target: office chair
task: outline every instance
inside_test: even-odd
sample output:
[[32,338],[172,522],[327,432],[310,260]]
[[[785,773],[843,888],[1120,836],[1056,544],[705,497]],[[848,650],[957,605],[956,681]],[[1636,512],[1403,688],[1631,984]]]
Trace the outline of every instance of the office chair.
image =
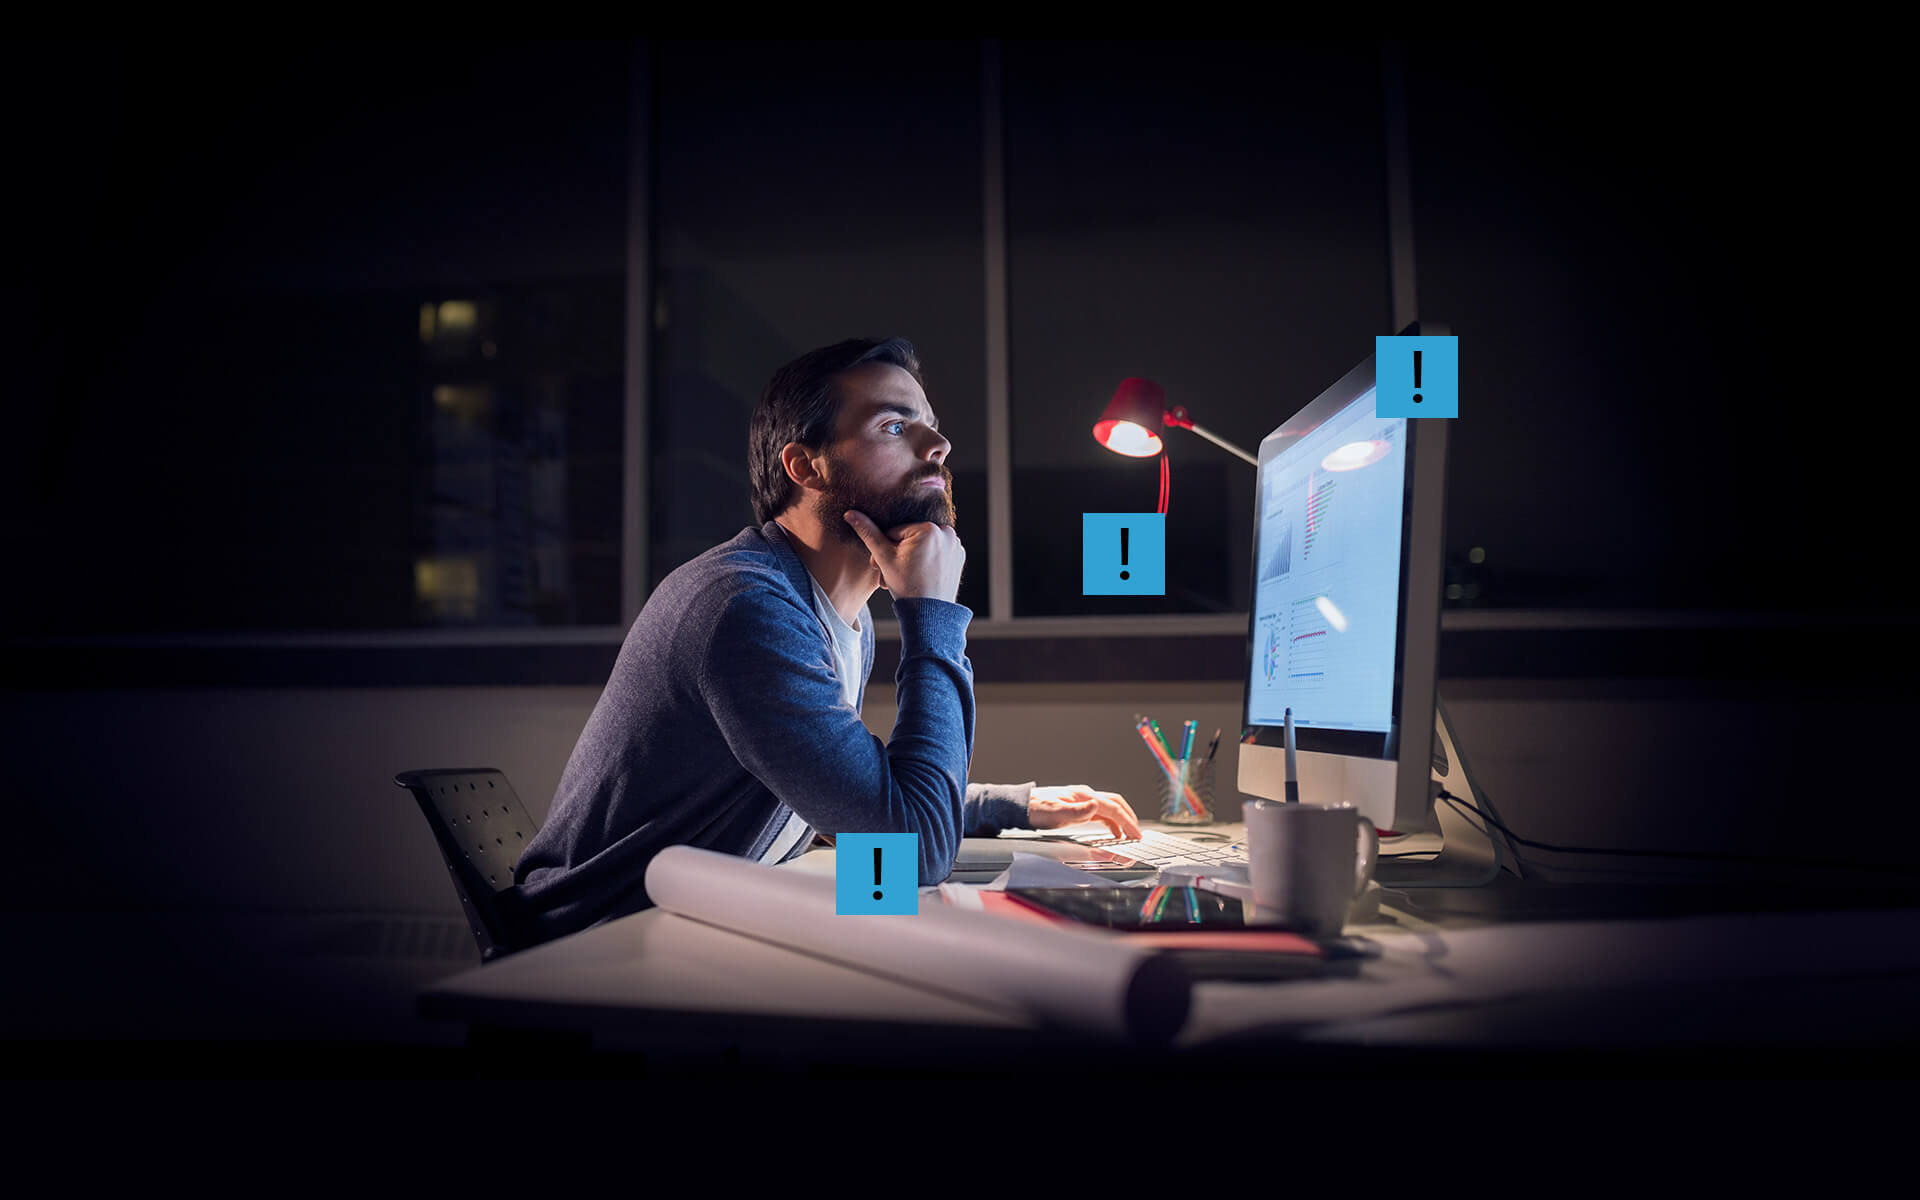
[[520,928],[512,870],[537,828],[502,772],[492,768],[458,768],[405,771],[394,776],[394,783],[411,791],[431,828],[479,946],[484,963],[531,944]]

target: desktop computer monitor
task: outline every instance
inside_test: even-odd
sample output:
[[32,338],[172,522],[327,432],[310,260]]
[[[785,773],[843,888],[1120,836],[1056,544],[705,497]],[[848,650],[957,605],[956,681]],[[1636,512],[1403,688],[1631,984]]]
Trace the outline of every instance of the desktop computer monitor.
[[[1441,832],[1429,784],[1435,768],[1446,771],[1435,739],[1447,419],[1407,419],[1375,416],[1375,359],[1370,355],[1263,438],[1259,448],[1247,665],[1237,789],[1246,796],[1285,800],[1285,713],[1291,708],[1302,803],[1355,806],[1384,832]],[[1447,330],[1430,325],[1402,332],[1444,335]]]

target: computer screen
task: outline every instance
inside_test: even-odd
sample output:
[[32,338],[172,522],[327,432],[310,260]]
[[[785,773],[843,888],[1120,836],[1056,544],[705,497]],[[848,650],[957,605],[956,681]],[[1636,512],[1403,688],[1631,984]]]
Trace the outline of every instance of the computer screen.
[[1431,797],[1441,588],[1446,420],[1376,417],[1374,362],[1371,354],[1275,428],[1259,445],[1245,695],[1238,786],[1243,795],[1285,799],[1284,722],[1292,709],[1302,802],[1355,805],[1382,830],[1408,833],[1436,831]]
[[1375,389],[1369,387],[1307,434],[1263,443],[1259,475],[1259,569],[1254,585],[1253,611],[1257,663],[1248,680],[1248,724],[1281,726],[1287,707],[1294,708],[1296,729],[1315,728],[1371,735],[1368,745],[1393,735],[1403,499],[1406,476],[1407,419],[1374,416]]

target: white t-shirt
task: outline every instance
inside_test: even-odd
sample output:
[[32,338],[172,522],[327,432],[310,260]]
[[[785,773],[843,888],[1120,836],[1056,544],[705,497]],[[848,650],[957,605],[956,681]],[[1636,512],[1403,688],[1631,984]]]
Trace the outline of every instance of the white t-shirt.
[[[834,663],[844,699],[849,706],[856,706],[859,693],[859,677],[863,662],[861,630],[843,620],[820,585],[809,575],[816,614],[830,636]],[[787,822],[760,858],[761,863],[779,863],[812,832],[799,815],[790,811]]]

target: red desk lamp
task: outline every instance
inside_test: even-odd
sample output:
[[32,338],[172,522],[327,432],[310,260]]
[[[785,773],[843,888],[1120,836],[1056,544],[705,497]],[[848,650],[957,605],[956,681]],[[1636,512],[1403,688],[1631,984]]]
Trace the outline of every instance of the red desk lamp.
[[1170,473],[1163,443],[1158,431],[1163,425],[1187,429],[1257,467],[1255,457],[1193,422],[1184,406],[1166,407],[1163,389],[1156,383],[1145,378],[1130,377],[1122,381],[1093,430],[1096,440],[1107,449],[1126,456],[1146,458],[1158,455],[1161,459],[1161,482],[1158,512],[1165,515],[1168,506]]

